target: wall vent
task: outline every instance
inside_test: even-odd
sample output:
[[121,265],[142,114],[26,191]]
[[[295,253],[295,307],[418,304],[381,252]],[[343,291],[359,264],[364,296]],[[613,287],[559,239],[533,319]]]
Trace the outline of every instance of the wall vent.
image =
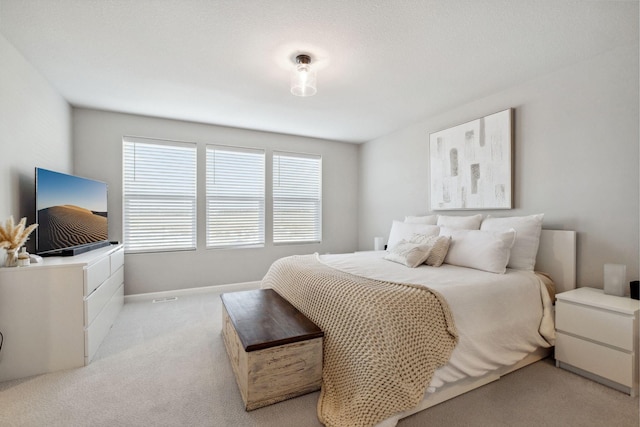
[[178,299],[178,297],[177,297],[173,296],[175,297],[170,297],[153,299],[152,302],[153,303],[160,303],[177,301]]

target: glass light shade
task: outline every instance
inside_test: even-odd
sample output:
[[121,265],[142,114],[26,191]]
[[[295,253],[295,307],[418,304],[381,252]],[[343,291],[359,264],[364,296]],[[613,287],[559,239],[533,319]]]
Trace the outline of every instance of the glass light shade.
[[311,68],[309,64],[301,63],[294,68],[291,78],[291,94],[298,96],[312,96],[317,92],[316,85],[316,72]]
[[612,264],[604,264],[604,293],[609,295],[624,296],[626,276],[626,265]]

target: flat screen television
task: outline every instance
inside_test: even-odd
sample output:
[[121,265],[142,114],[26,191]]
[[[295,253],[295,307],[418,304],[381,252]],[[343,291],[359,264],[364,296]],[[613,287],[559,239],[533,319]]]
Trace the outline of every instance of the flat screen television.
[[109,245],[108,237],[107,184],[103,182],[40,168],[36,168],[36,221],[39,225],[36,229],[36,252],[40,255],[58,255],[65,256],[74,255]]

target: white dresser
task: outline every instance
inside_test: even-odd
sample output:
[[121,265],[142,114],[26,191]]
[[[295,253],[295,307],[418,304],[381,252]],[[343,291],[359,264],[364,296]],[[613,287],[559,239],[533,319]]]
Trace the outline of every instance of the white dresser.
[[556,366],[564,368],[634,396],[638,394],[638,344],[639,338],[638,319],[640,311],[640,301],[624,297],[607,295],[600,289],[583,287],[557,294],[556,311],[556,320],[557,338],[555,350]]
[[44,257],[43,262],[25,267],[0,268],[0,331],[5,336],[0,355],[0,381],[24,377],[64,369],[79,367],[89,364],[122,308],[124,300],[124,250],[122,245],[114,245],[70,257]]

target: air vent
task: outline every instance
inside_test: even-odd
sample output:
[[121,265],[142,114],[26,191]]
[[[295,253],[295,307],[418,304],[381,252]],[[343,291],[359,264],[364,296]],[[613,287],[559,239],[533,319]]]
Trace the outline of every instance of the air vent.
[[170,297],[153,299],[152,302],[153,303],[160,303],[177,301],[178,299],[178,298],[174,296],[175,297]]

